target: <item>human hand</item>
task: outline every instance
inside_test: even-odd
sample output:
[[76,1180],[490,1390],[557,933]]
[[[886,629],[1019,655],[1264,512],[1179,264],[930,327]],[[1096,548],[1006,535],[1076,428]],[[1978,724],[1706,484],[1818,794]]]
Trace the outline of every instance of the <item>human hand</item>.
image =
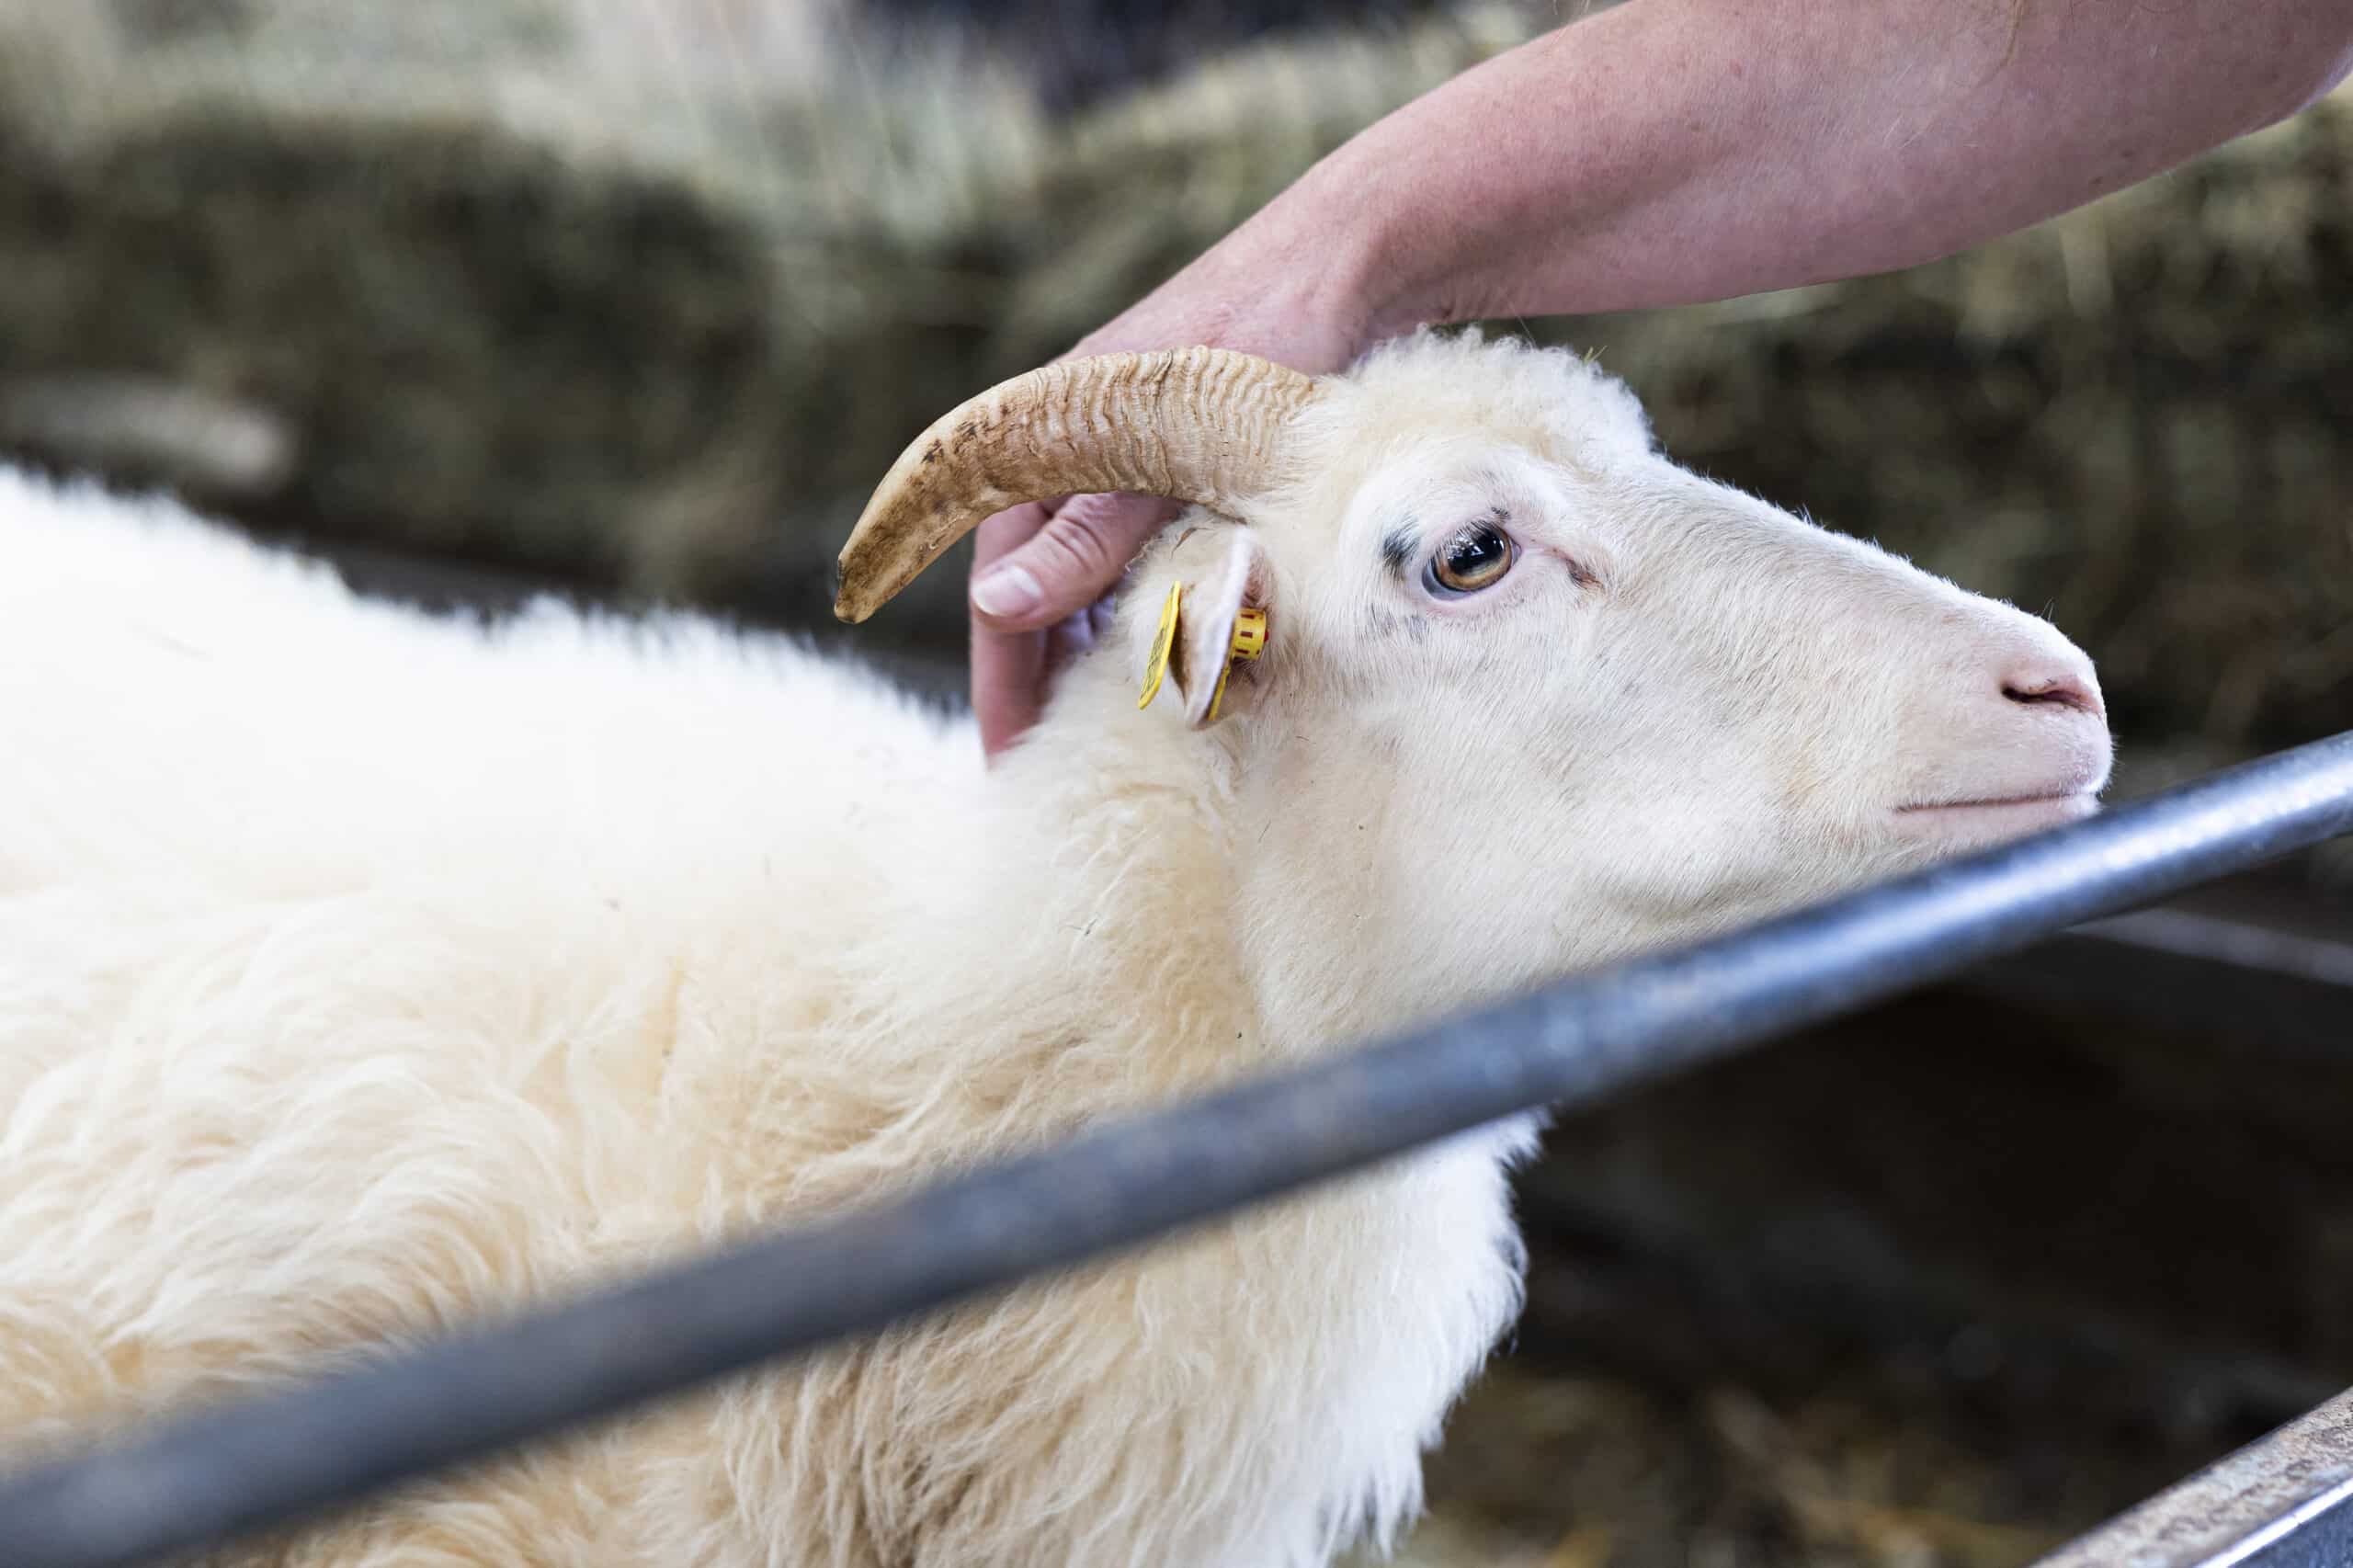
[[[1133,495],[1078,495],[1055,503],[1028,504],[990,517],[978,528],[971,590],[971,695],[985,756],[995,757],[1038,720],[1061,668],[1107,631],[1117,585],[1136,551],[1182,509],[1176,502]],[[1199,346],[1246,352],[1313,375],[1345,368],[1366,345],[1368,313],[1330,257],[1282,241],[1277,209],[1269,209],[1138,305],[1076,346],[1066,358]]]

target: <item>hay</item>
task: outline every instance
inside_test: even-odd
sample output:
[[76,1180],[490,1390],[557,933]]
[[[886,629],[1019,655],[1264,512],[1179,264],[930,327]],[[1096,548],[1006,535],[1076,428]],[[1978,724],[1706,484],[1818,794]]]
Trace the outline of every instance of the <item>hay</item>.
[[[2163,1463],[2093,1461],[2069,1488],[2019,1487],[2015,1472],[1934,1417],[1892,1415],[1884,1402],[1842,1390],[1772,1403],[1731,1384],[1685,1393],[1521,1358],[1505,1364],[1479,1383],[1449,1423],[1449,1440],[1429,1463],[1435,1509],[1392,1560],[1400,1568],[1643,1568],[1706,1561],[1733,1568],[2017,1568],[2175,1478]],[[1352,1559],[1352,1568],[1375,1568],[1370,1554]]]
[[[812,64],[779,7],[688,14],[656,1],[596,8],[575,0],[449,1],[357,16],[331,0],[255,0],[63,17],[26,0],[0,13],[0,442],[41,458],[173,483],[258,525],[520,567],[630,594],[697,598],[777,619],[822,618],[832,552],[874,476],[937,409],[1058,350],[1103,313],[1096,303],[1175,266],[1361,122],[1520,35],[1488,20],[1440,20],[1319,66],[1278,47],[1236,83],[1257,97],[1272,62],[1284,108],[1256,118],[1274,142],[1236,150],[1212,123],[1234,99],[1208,82],[1122,103],[1059,139],[1015,72],[983,58],[899,48],[887,78],[850,40]],[[74,406],[57,392],[97,378],[151,388],[157,403],[194,398],[292,434],[283,478],[249,482],[129,418],[8,420],[9,408]],[[912,596],[894,626],[949,646],[960,597],[950,572]],[[1184,186],[1175,206],[1137,197]]]

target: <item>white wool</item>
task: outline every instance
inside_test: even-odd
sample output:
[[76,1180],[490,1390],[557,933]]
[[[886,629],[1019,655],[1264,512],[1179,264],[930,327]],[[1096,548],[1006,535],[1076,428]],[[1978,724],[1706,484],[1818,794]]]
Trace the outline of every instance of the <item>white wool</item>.
[[[267,552],[177,508],[0,474],[0,1440],[32,1445],[160,1404],[425,1335],[710,1241],[860,1199],[1573,968],[1740,920],[2018,826],[1995,808],[1906,814],[1897,807],[2098,786],[2105,728],[1999,696],[2020,661],[2089,686],[2088,664],[2046,626],[1669,466],[1624,390],[1570,356],[1424,335],[1327,382],[1290,479],[1237,528],[1202,514],[1146,553],[1117,640],[1074,668],[1046,721],[997,769],[983,771],[971,729],[790,643],[686,620],[601,621],[546,605],[494,630],[356,600],[329,572]],[[1421,1451],[1518,1308],[1519,1261],[1504,1168],[1533,1138],[1524,1119],[1121,1258],[699,1394],[254,1549],[253,1561],[305,1564],[1284,1565],[1321,1563],[1351,1539],[1392,1540],[1419,1508]],[[1169,575],[1239,548],[1262,568],[1273,635],[1204,731],[1170,697],[1135,712],[1138,658]],[[1500,585],[1456,603],[1428,597],[1418,565],[1455,528],[1503,515],[1521,554]]]

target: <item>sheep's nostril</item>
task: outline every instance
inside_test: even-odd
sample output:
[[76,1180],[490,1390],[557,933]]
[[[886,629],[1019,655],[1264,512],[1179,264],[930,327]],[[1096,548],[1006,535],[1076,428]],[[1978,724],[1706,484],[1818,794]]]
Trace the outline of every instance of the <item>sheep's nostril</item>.
[[2055,675],[2037,678],[2006,679],[2002,686],[2003,696],[2010,701],[2023,705],[2057,707],[2077,710],[2096,716],[2104,716],[2103,706],[2095,688],[2072,677]]

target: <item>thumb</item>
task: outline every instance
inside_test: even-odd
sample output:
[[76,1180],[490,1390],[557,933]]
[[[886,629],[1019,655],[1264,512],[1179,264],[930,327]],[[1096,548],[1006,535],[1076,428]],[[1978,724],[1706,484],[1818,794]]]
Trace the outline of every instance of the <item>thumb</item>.
[[1111,590],[1142,546],[1183,510],[1179,503],[1154,497],[1097,494],[1074,496],[1032,535],[998,558],[977,565],[969,596],[976,619],[998,631],[1034,631],[1051,626],[1086,608]]

